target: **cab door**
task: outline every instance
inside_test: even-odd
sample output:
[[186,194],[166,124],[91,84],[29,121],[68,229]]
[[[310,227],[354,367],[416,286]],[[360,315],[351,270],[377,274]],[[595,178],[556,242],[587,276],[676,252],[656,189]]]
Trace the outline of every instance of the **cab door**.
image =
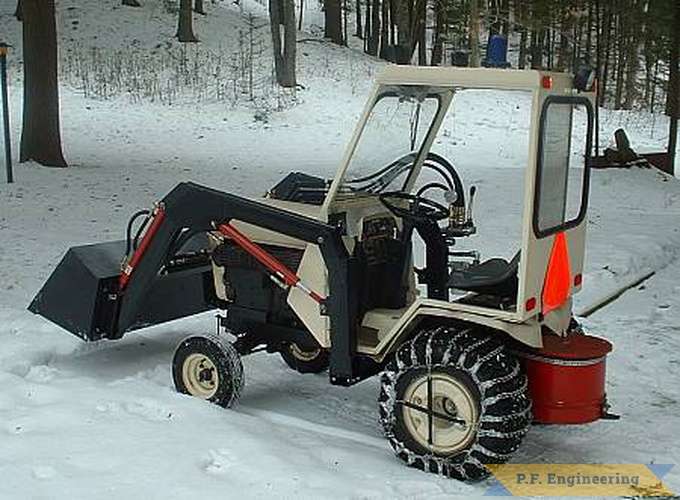
[[571,296],[580,290],[582,284],[589,184],[589,159],[592,148],[593,108],[591,100],[585,95],[562,95],[542,95],[536,116],[538,125],[535,129],[536,154],[534,168],[529,170],[527,184],[522,253],[520,264],[520,285],[518,307],[518,315],[523,319],[535,316],[558,334],[564,334],[571,320]]

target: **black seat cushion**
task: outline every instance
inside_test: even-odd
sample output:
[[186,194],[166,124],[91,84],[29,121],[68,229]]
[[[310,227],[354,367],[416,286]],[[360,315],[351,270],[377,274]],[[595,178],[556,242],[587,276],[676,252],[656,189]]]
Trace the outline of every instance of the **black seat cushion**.
[[500,258],[493,258],[476,265],[473,265],[464,270],[453,271],[450,276],[448,284],[450,288],[504,297],[511,297],[516,294],[518,285],[517,272],[520,256],[518,252],[510,262]]

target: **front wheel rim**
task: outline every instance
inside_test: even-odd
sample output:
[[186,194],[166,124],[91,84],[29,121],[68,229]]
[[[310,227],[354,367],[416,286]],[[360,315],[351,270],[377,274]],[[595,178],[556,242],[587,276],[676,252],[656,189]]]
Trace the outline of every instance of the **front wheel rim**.
[[[456,377],[443,373],[433,373],[420,376],[413,380],[405,390],[402,405],[402,412],[404,423],[410,435],[420,446],[438,455],[449,456],[466,448],[475,437],[479,415],[478,406],[470,389]],[[430,390],[432,395],[430,400]]]
[[182,379],[187,390],[192,396],[200,397],[206,399],[213,397],[216,393],[219,385],[219,377],[216,366],[208,356],[200,353],[194,353],[187,357],[182,366]]

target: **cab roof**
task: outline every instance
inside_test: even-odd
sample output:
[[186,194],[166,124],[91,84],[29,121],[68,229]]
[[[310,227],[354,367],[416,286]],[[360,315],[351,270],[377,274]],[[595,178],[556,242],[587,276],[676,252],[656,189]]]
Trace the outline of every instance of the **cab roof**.
[[401,86],[416,85],[440,87],[480,89],[515,90],[533,91],[542,88],[545,77],[550,77],[551,90],[560,92],[560,90],[569,91],[573,90],[573,77],[569,74],[534,70],[496,69],[482,68],[430,67],[397,65],[388,65],[377,78],[377,84],[384,86]]

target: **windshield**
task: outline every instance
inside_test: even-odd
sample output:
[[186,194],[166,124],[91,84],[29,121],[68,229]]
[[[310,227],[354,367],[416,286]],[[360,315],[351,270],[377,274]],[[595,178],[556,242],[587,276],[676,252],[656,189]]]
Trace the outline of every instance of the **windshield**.
[[374,194],[384,191],[401,190],[412,168],[435,118],[440,105],[439,95],[427,95],[426,90],[414,87],[398,92],[386,92],[379,97],[371,112],[339,188],[339,194],[357,193]]

